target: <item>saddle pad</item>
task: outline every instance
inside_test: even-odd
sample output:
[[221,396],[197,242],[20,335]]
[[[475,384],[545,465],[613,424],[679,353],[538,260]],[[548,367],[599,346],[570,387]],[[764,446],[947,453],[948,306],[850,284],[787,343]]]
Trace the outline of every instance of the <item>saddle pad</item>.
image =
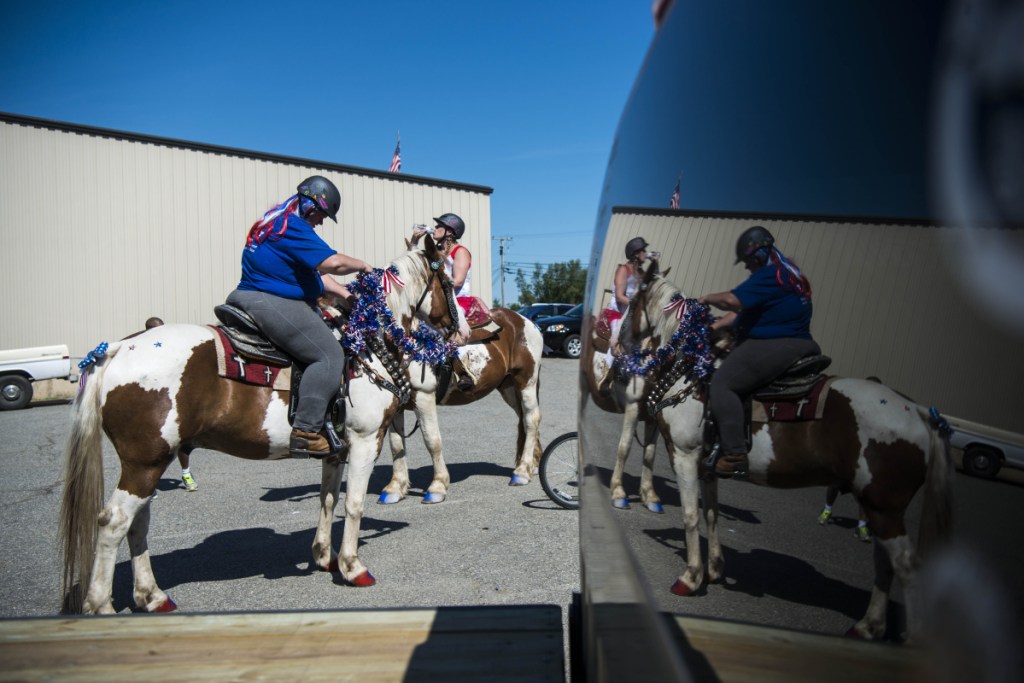
[[468,324],[472,327],[476,327],[485,324],[491,320],[490,310],[482,300],[478,297],[471,296],[469,297],[457,297],[457,301],[459,305],[463,310]]
[[235,350],[230,340],[217,326],[209,325],[215,332],[215,343],[218,375],[225,378],[259,386],[269,386],[275,390],[286,391],[290,390],[291,376],[291,368],[282,368],[260,363],[242,358]]
[[752,401],[751,420],[755,422],[791,422],[817,420],[821,418],[829,389],[836,376],[826,376],[816,383],[809,393],[797,400],[776,400],[768,402]]
[[594,327],[595,335],[599,338],[610,342],[611,336],[611,329],[614,322],[622,318],[622,314],[616,311],[606,308],[601,310]]

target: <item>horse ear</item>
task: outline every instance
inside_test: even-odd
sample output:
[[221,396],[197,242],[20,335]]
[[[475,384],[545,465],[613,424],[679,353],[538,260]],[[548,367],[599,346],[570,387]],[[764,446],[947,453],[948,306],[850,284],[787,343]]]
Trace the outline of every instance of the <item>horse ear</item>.
[[428,233],[425,237],[425,243],[424,250],[428,257],[432,260],[436,260],[438,256],[437,247],[435,242],[432,238]]
[[666,269],[662,275],[663,277],[667,278],[672,268],[672,266],[671,266],[667,268]]
[[647,284],[653,281],[654,277],[658,274],[658,263],[652,260],[650,264],[646,270],[643,274],[643,282]]
[[411,241],[407,238],[404,238],[405,243],[407,251],[411,251],[413,248]]

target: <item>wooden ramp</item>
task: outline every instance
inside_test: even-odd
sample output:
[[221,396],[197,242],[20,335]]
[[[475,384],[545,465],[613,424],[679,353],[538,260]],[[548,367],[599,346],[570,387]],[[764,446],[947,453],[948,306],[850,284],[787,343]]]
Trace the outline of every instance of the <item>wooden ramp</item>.
[[564,682],[564,667],[561,607],[552,605],[399,610],[124,616],[22,619],[0,621],[0,681],[52,680],[71,681],[252,681],[355,682],[427,681],[431,683],[473,681]]
[[910,647],[865,642],[855,639],[798,632],[774,628],[674,615],[665,615],[677,628],[678,645],[695,683],[719,682],[724,683],[839,683],[867,681],[875,683],[935,680],[928,675],[924,652]]

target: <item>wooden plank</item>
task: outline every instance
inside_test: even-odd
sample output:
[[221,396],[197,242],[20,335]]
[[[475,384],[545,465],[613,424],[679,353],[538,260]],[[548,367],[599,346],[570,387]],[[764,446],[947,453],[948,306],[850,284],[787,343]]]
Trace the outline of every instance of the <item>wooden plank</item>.
[[0,681],[59,679],[65,681],[135,681],[143,677],[150,682],[189,679],[195,681],[251,680],[356,681],[372,683],[415,679],[428,676],[437,681],[564,681],[562,622],[559,606],[510,606],[365,611],[195,615],[138,615],[83,618],[51,618],[0,621]]
[[841,683],[870,680],[874,683],[893,683],[910,680],[925,680],[914,677],[925,670],[924,654],[913,647],[864,642],[860,640],[751,625],[673,615],[672,619],[681,631],[681,645],[697,681],[712,680],[724,683],[791,683],[816,682]]

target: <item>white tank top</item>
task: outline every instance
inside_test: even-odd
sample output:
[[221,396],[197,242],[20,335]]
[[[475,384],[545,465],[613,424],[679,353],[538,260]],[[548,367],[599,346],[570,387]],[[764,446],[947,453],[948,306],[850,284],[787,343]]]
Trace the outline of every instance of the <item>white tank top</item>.
[[[627,276],[624,295],[627,299],[632,299],[638,289],[639,283],[639,279],[631,269],[631,273]],[[620,310],[618,305],[614,280],[613,280],[611,301],[610,302],[608,308],[624,314],[626,310]]]
[[[465,279],[461,288],[454,292],[456,297],[466,297],[471,296],[471,284],[472,260],[470,260],[470,267],[467,271]],[[466,249],[461,245],[456,245],[445,259],[445,266],[447,274],[451,278],[453,277],[454,259],[454,255],[461,249]]]

